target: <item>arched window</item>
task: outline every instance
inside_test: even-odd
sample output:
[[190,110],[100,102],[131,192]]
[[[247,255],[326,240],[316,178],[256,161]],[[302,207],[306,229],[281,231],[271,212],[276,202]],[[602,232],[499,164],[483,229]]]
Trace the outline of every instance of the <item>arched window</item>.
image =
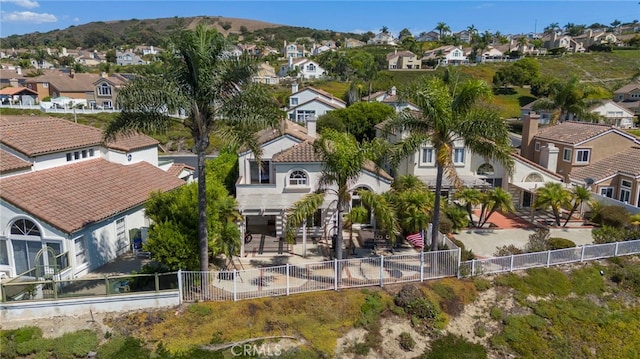
[[307,185],[308,181],[307,175],[304,171],[298,170],[296,170],[291,173],[289,177],[289,185],[296,186],[303,186]]
[[19,219],[15,221],[11,227],[11,234],[13,235],[36,236],[40,236],[41,234],[39,229],[36,224],[31,221],[27,219]]
[[104,83],[98,87],[98,94],[104,96],[110,96],[111,94],[111,88],[108,84]]
[[491,164],[487,163],[484,163],[478,167],[477,172],[478,175],[494,175],[495,171],[494,172],[494,168]]
[[536,173],[531,173],[525,178],[524,182],[544,182],[544,180],[542,176],[540,174]]

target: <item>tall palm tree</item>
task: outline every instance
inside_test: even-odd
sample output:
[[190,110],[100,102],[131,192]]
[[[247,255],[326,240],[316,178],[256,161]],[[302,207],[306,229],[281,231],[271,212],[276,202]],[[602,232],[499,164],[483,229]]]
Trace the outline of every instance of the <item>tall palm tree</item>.
[[561,222],[560,212],[561,208],[565,208],[571,205],[571,192],[564,188],[562,184],[557,182],[547,182],[544,186],[537,189],[535,195],[536,197],[533,204],[534,208],[551,208],[555,218],[555,222],[557,226],[561,225],[560,220]]
[[[456,141],[464,141],[466,148],[488,159],[493,159],[503,164],[509,173],[513,166],[507,125],[495,111],[480,101],[491,97],[491,89],[484,81],[472,79],[465,81],[459,80],[459,73],[453,73],[448,71],[443,78],[430,78],[424,77],[407,87],[403,95],[419,107],[421,111],[417,112],[403,111],[385,125],[385,130],[406,134],[405,138],[396,145],[392,159],[392,165],[399,163],[401,159],[412,155],[427,142],[431,143],[436,150],[436,176],[435,197],[432,234],[431,238],[436,239],[439,229],[440,207],[443,176],[447,175],[455,185],[460,186],[460,181],[453,162],[453,153]],[[437,250],[437,240],[432,240],[431,250]]]
[[577,209],[583,205],[583,203],[586,203],[592,199],[591,191],[585,187],[579,186],[575,186],[571,194],[573,205],[568,216],[563,225],[563,227],[566,227],[568,223]]
[[[337,217],[336,225],[338,229],[335,250],[337,260],[342,259],[342,248],[343,238],[342,234],[343,222],[343,215],[350,207],[352,187],[360,176],[364,165],[379,162],[387,148],[381,140],[365,141],[360,144],[352,135],[346,132],[338,132],[332,129],[326,129],[322,134],[313,144],[314,151],[322,160],[322,170],[316,191],[304,197],[293,205],[286,215],[286,222],[285,235],[288,241],[292,241],[298,229],[306,219],[318,210],[327,196],[333,200],[331,205],[336,207]],[[366,195],[366,191],[362,191],[360,195]],[[367,204],[363,198],[363,203]]]
[[444,34],[451,31],[450,27],[445,23],[443,22],[438,22],[438,23],[435,29],[439,31],[439,40],[442,40]]
[[[194,30],[184,30],[173,35],[171,45],[166,52],[173,55],[159,73],[149,73],[135,77],[119,92],[118,103],[122,110],[115,120],[109,123],[105,131],[105,139],[112,139],[119,133],[129,133],[136,131],[147,133],[165,132],[171,125],[180,124],[189,130],[193,138],[198,160],[198,224],[200,268],[205,272],[209,267],[209,237],[207,229],[207,207],[205,165],[205,156],[209,147],[211,134],[218,136],[230,146],[245,146],[260,156],[260,150],[256,136],[257,130],[278,125],[280,115],[276,101],[271,98],[259,87],[252,85],[250,79],[255,70],[254,62],[248,57],[234,58],[224,55],[229,46],[226,40],[219,32],[200,25]],[[177,118],[171,115],[177,113],[181,115]]]
[[592,119],[593,115],[588,110],[591,106],[596,104],[601,101],[592,98],[592,96],[598,94],[597,88],[581,83],[576,76],[572,76],[567,82],[555,81],[550,85],[550,97],[541,99],[537,101],[533,108],[535,110],[555,110],[556,112],[552,119],[552,123],[562,122],[576,117],[584,119]]

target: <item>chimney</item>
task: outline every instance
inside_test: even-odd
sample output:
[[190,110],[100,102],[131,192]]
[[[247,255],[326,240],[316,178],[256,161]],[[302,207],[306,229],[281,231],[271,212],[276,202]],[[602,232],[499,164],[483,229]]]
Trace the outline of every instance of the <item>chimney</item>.
[[390,91],[390,95],[393,96],[395,96],[397,92],[397,88],[394,86],[393,86]]
[[69,73],[69,77],[71,78],[75,78],[75,72],[72,68]]
[[549,170],[553,172],[557,172],[557,168],[559,149],[550,143],[540,149],[540,164]]
[[107,78],[108,76],[109,75],[105,72],[102,72],[101,74],[101,78]]
[[22,71],[20,66],[19,66],[17,67],[16,68],[16,72],[18,75],[22,75]]
[[314,138],[316,137],[316,117],[314,116],[310,116],[306,118],[307,135]]
[[291,93],[294,94],[298,92],[298,83],[294,81],[292,84],[292,86]]
[[521,147],[521,155],[526,158],[532,160],[533,158],[533,144],[532,142],[538,131],[538,127],[539,121],[540,116],[536,113],[531,112],[529,115],[525,115],[523,123],[523,127]]
[[9,81],[9,85],[12,87],[20,87],[20,86],[19,82],[17,78],[10,78]]

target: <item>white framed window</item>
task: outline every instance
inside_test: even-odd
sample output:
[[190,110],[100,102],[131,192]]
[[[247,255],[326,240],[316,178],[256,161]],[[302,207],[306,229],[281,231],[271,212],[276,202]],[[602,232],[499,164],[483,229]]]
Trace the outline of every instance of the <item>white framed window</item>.
[[422,151],[422,156],[421,163],[426,164],[432,164],[434,163],[434,159],[433,156],[434,152],[433,148],[423,148]]
[[291,106],[295,106],[298,105],[299,102],[297,97],[291,97],[290,100],[290,104]]
[[454,164],[464,164],[465,157],[465,153],[464,148],[455,148],[453,154],[453,160]]
[[571,162],[572,154],[572,149],[570,148],[564,148],[563,153],[563,160],[566,162]]
[[75,239],[74,242],[75,261],[76,265],[77,266],[88,262],[88,255],[86,245],[86,241],[84,236],[82,236]]
[[98,94],[102,96],[111,96],[112,92],[111,93],[111,88],[108,84],[104,83],[99,86],[98,87]]
[[316,70],[316,66],[313,64],[309,64],[307,67],[307,71],[311,72],[315,72]]
[[590,158],[590,149],[580,149],[576,150],[576,163],[588,163]]
[[119,253],[127,248],[129,244],[127,240],[125,217],[124,217],[117,219],[115,224],[116,228],[117,252]]
[[306,122],[307,118],[315,116],[316,112],[315,110],[298,110],[296,113],[296,121],[300,123],[306,124]]
[[290,174],[289,179],[289,185],[294,186],[306,186],[308,183],[308,178],[306,172],[299,170],[295,170]]
[[0,265],[9,265],[9,256],[8,252],[7,241],[6,239],[2,239],[1,241],[0,239]]
[[47,88],[49,87],[49,83],[47,82],[43,82],[42,84],[43,88]]
[[619,200],[624,203],[628,204],[630,200],[631,191],[629,189],[621,188],[620,191],[620,195]]
[[623,180],[625,179],[621,180],[621,186],[624,187],[629,188],[629,190],[632,186],[632,182],[628,180]]
[[603,197],[613,198],[613,192],[614,188],[612,187],[603,187],[601,188],[600,189],[600,195],[605,196]]
[[536,141],[535,143],[535,147],[534,147],[536,152],[539,152],[540,150],[540,142]]

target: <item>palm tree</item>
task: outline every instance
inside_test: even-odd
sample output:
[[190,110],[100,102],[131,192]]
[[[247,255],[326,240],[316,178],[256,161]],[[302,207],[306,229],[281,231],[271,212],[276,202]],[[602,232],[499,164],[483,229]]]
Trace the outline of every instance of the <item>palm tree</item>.
[[380,28],[381,33],[386,34],[388,34],[388,27],[386,26],[382,26],[381,30]]
[[[179,124],[188,129],[193,137],[195,150],[197,154],[198,192],[198,225],[200,266],[203,271],[209,270],[209,237],[207,229],[207,208],[205,158],[210,142],[210,135],[217,135],[230,146],[245,146],[259,156],[260,150],[256,136],[257,130],[278,125],[280,115],[276,101],[269,97],[262,89],[251,84],[250,78],[256,67],[251,58],[243,57],[238,59],[225,56],[228,44],[222,34],[201,25],[194,30],[184,30],[173,35],[171,45],[167,52],[173,55],[159,73],[152,73],[136,76],[119,92],[118,103],[122,110],[115,120],[109,123],[105,131],[105,139],[112,139],[119,133],[130,133],[136,131],[148,133],[165,132],[172,125]],[[171,116],[176,113],[181,113],[180,119]]]
[[440,206],[443,175],[447,175],[455,185],[460,186],[460,180],[457,175],[453,160],[453,153],[456,141],[464,141],[466,148],[483,157],[496,160],[504,165],[508,172],[512,170],[513,164],[507,126],[497,113],[486,105],[481,106],[481,100],[491,96],[491,89],[484,81],[472,79],[462,82],[459,78],[459,74],[447,71],[443,78],[423,78],[408,86],[403,95],[419,107],[421,111],[417,112],[403,111],[385,125],[385,131],[406,132],[407,136],[396,145],[392,158],[392,166],[397,165],[401,159],[412,155],[427,142],[431,143],[436,150],[436,180],[432,235],[432,250],[437,250],[437,236],[439,229]]
[[534,110],[555,110],[556,112],[551,120],[552,123],[563,122],[577,117],[586,119],[590,119],[593,117],[588,110],[591,106],[601,102],[590,97],[598,93],[597,89],[591,86],[581,83],[576,76],[572,76],[569,81],[565,82],[555,81],[550,84],[550,98],[539,99],[533,107]]
[[[352,187],[361,174],[363,166],[367,164],[376,163],[385,153],[386,147],[382,141],[375,139],[371,142],[365,141],[361,144],[350,134],[346,132],[338,132],[332,129],[326,129],[320,138],[313,143],[314,152],[322,159],[322,170],[318,184],[319,188],[314,192],[304,197],[293,205],[288,212],[285,220],[286,224],[285,233],[287,241],[292,241],[298,229],[306,219],[318,210],[328,195],[332,200],[330,205],[335,206],[337,214],[336,224],[338,229],[335,250],[337,260],[342,259],[342,248],[343,238],[342,234],[343,222],[343,215],[350,207]],[[360,195],[366,196],[366,191],[361,191]],[[363,203],[367,204],[363,198]]]
[[540,187],[536,190],[534,204],[533,203],[534,208],[551,208],[555,218],[555,222],[557,226],[561,225],[560,220],[561,222],[560,212],[561,208],[565,208],[571,205],[571,192],[564,188],[562,184],[557,182],[548,182],[542,187]]
[[466,187],[461,190],[455,193],[454,197],[461,202],[465,209],[467,213],[469,218],[469,223],[473,226],[477,226],[473,219],[473,214],[474,208],[478,205],[482,203],[482,199],[483,195],[481,191],[475,188]]
[[583,205],[583,203],[586,203],[592,199],[591,192],[586,187],[576,186],[573,190],[571,194],[573,205],[568,216],[563,225],[563,227],[566,227],[568,223],[577,209]]
[[508,213],[513,213],[515,210],[511,195],[502,188],[498,187],[484,193],[482,199],[481,198],[482,205],[478,228],[480,228],[484,226],[492,215],[497,211],[507,214]]
[[444,34],[451,31],[450,27],[445,23],[443,22],[438,22],[438,23],[435,29],[439,31],[439,40],[441,40],[442,39]]

